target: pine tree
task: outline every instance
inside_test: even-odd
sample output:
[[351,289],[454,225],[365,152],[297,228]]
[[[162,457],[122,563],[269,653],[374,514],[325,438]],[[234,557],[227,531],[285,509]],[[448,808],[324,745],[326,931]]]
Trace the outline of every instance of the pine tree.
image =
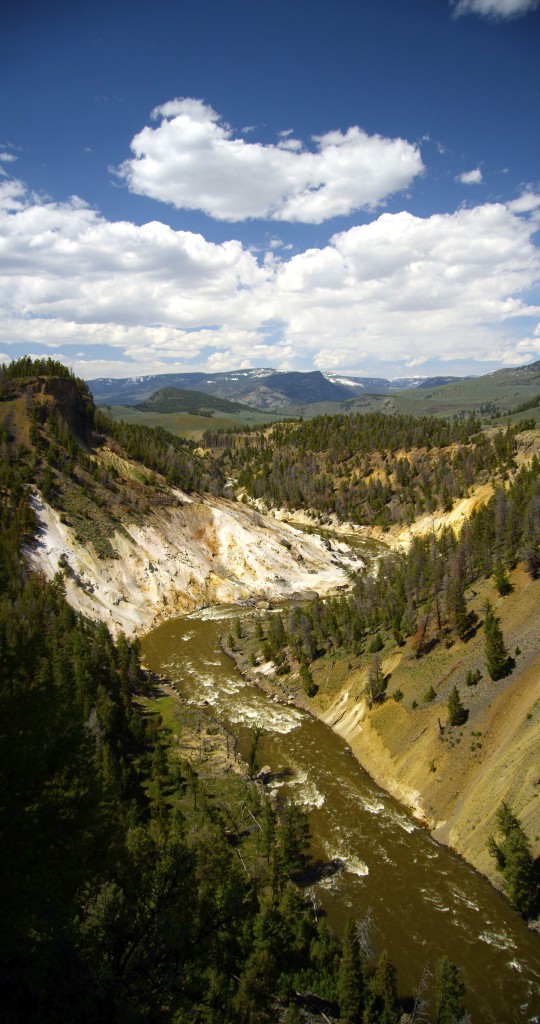
[[458,967],[447,956],[443,956],[437,963],[435,975],[436,979],[436,1024],[458,1024],[465,1017],[465,1008],[463,1002],[465,987]]
[[485,608],[485,620],[484,625],[486,666],[490,677],[494,682],[508,675],[512,668],[512,662],[508,654],[498,619],[490,602],[488,601]]
[[364,1016],[364,1024],[394,1024],[397,1020],[397,997],[395,969],[388,956],[387,952],[383,951],[377,962],[370,986],[370,996]]
[[266,1016],[265,1011],[273,996],[277,977],[277,972],[275,959],[269,951],[263,948],[252,952],[246,963],[240,978],[235,1003],[238,1019],[243,1024],[255,1024],[255,1022],[264,1020]]
[[256,724],[253,730],[250,747],[248,754],[247,762],[250,776],[252,778],[256,775],[260,765],[258,759],[258,753],[261,736],[262,736],[264,731],[262,725]]
[[451,726],[458,726],[463,724],[467,721],[468,713],[461,700],[459,692],[456,686],[454,686],[448,698],[447,706],[448,710],[448,724]]
[[532,916],[538,909],[540,901],[540,887],[536,878],[534,861],[529,841],[518,819],[507,804],[503,802],[496,813],[497,827],[503,838],[498,844],[492,835],[487,842],[489,853],[495,858],[497,869],[502,873],[504,890],[515,909],[525,917]]
[[269,799],[264,799],[262,810],[262,821],[260,834],[261,852],[269,864],[276,833],[276,816]]
[[371,653],[376,653],[382,651],[384,648],[384,643],[380,634],[378,632],[373,638],[370,643],[367,650]]
[[343,937],[342,954],[338,977],[337,990],[340,1015],[353,1024],[361,1024],[364,1005],[364,978],[362,961],[356,925],[353,919],[348,919]]
[[319,995],[331,1001],[337,1001],[337,993],[336,986],[339,969],[339,946],[337,940],[331,932],[325,919],[323,918],[317,921],[316,934],[310,945],[310,966],[316,973],[316,990]]
[[300,666],[300,676],[304,690],[307,696],[311,697],[315,695],[317,691],[317,686],[314,681],[312,674],[306,662],[302,662]]
[[533,539],[526,542],[526,543],[523,549],[523,557],[527,571],[531,578],[532,579],[536,579],[540,573],[540,544]]
[[462,577],[456,572],[452,576],[449,582],[446,594],[446,610],[450,623],[452,629],[457,636],[463,639],[466,634],[469,627],[469,620],[464,592],[464,583]]
[[512,592],[513,587],[503,566],[499,561],[496,565],[494,573],[494,579],[496,588],[500,596],[506,596]]
[[384,698],[386,683],[382,669],[380,657],[378,653],[374,653],[368,673],[368,683],[367,688],[369,696],[373,702],[382,702]]

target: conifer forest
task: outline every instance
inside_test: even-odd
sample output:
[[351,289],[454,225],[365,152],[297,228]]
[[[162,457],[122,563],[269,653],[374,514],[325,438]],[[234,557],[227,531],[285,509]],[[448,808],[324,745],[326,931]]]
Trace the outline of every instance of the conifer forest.
[[[200,778],[188,759],[171,758],[167,728],[151,710],[156,679],[141,666],[140,640],[77,613],[66,600],[66,567],[61,564],[52,580],[30,569],[25,556],[38,531],[30,496],[37,492],[103,560],[115,558],[114,535],[130,517],[142,522],[147,506],[167,507],[171,487],[202,499],[208,494],[268,510],[309,510],[319,523],[348,523],[381,531],[408,526],[426,514],[449,511],[474,487],[491,485],[491,492],[460,527],[414,535],[407,549],[388,551],[375,573],[353,573],[344,592],[287,605],[252,626],[248,637],[253,665],[272,662],[277,677],[296,677],[307,701],[318,691],[314,663],[361,658],[367,668],[362,698],[372,710],[400,696],[381,668],[385,645],[410,650],[412,659],[427,659],[435,646],[465,645],[471,636],[481,636],[485,652],[484,682],[508,679],[518,657],[506,641],[504,607],[487,600],[480,611],[471,609],[470,591],[489,579],[502,599],[517,565],[531,581],[540,575],[540,457],[516,461],[518,438],[532,428],[526,420],[493,430],[475,416],[444,418],[376,414],[324,416],[257,429],[207,433],[200,444],[159,429],[115,422],[94,406],[87,385],[59,363],[25,358],[3,367],[0,376],[0,517],[0,863],[1,867],[0,980],[2,1019],[8,1024],[58,1024],[62,1022],[138,1024],[242,1024],[341,1021],[350,1024],[450,1024],[469,1020],[461,966],[445,956],[435,964],[430,1005],[422,1000],[417,979],[399,979],[386,950],[372,950],[362,916],[350,916],[342,935],[335,934],[310,897],[309,821],[303,809],[289,800],[271,801],[257,776],[257,735],[243,775],[217,782]],[[488,846],[504,895],[525,920],[532,922],[540,910],[538,863],[516,810],[502,803]],[[450,689],[445,713],[452,727],[467,721],[468,696],[479,683],[479,676]],[[98,457],[104,444],[147,474],[136,491]],[[241,648],[244,627],[224,642]]]

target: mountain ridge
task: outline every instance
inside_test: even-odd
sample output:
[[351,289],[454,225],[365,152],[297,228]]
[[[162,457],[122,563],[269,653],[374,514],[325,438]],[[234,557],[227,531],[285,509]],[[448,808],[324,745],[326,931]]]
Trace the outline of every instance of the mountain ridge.
[[[343,401],[364,394],[385,394],[419,387],[424,382],[436,379],[422,377],[398,378],[394,381],[375,377],[360,377],[321,371],[281,371],[274,368],[262,367],[207,374],[202,372],[171,374],[145,375],[124,378],[99,378],[86,381],[97,404],[126,405],[138,404],[147,400],[156,390],[169,387],[200,391],[220,398],[237,400],[249,404],[251,399],[259,393],[259,408],[269,408],[269,402],[273,400],[277,407],[293,402]],[[449,378],[439,378],[446,383]]]

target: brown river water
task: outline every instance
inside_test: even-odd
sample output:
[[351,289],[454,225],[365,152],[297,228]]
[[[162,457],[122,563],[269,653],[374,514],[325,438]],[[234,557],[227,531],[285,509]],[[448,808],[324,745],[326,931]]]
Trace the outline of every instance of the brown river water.
[[516,1024],[540,1021],[540,936],[530,931],[497,890],[449,849],[438,845],[401,805],[377,786],[354,758],[346,744],[327,726],[296,708],[279,704],[241,677],[233,663],[220,650],[220,635],[229,633],[233,616],[255,614],[249,608],[221,607],[205,610],[165,623],[143,638],[143,660],[153,671],[164,672],[188,701],[199,706],[208,701],[208,709],[238,736],[240,751],[246,753],[255,723],[264,727],[259,760],[273,769],[268,789],[278,789],[309,809],[312,858],[328,861],[337,857],[344,867],[338,873],[315,884],[313,892],[318,905],[326,912],[330,924],[338,933],[349,915],[361,920],[370,912],[372,944],[378,952],[386,948],[398,971],[398,989],[405,996],[418,984],[424,967],[445,953],[460,966],[467,988],[467,1005],[473,1024]]

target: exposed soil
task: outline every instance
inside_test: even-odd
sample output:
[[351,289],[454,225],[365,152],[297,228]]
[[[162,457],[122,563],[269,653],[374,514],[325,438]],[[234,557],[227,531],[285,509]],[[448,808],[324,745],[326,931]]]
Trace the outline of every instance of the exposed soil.
[[[540,852],[540,581],[531,581],[520,568],[513,573],[514,593],[499,599],[488,582],[478,589],[470,602],[481,617],[483,603],[488,596],[501,616],[507,648],[512,652],[519,648],[515,668],[507,678],[492,683],[485,668],[483,630],[466,643],[457,640],[450,649],[440,645],[418,661],[408,648],[392,650],[390,641],[382,663],[383,671],[390,676],[387,699],[382,706],[369,709],[362,695],[366,670],[347,672],[336,688],[325,684],[325,666],[314,675],[321,689],[312,703],[313,710],[343,737],[376,782],[406,804],[433,830],[434,837],[453,848],[496,883],[500,881],[486,847],[487,836],[495,830],[495,814],[502,800],[509,802],[530,837],[535,857]],[[457,728],[448,726],[447,699],[455,684],[469,713],[466,724]],[[468,687],[465,682],[468,670],[483,672],[478,686]],[[430,703],[424,698],[431,685],[438,695]],[[397,689],[405,694],[399,703],[391,698]]]

